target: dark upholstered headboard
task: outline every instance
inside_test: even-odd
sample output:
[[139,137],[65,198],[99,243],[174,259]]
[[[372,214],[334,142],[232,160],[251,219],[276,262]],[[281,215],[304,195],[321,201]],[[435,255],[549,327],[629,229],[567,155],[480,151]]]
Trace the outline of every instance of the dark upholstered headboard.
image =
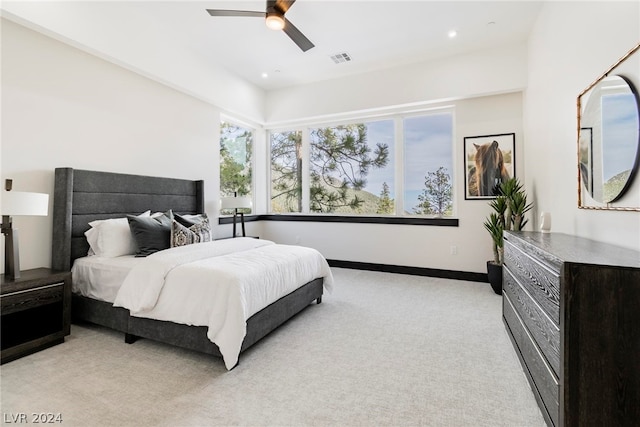
[[202,180],[189,180],[81,170],[75,170],[71,168],[55,168],[55,175],[53,226],[52,268],[59,270],[69,270],[75,259],[86,255],[89,247],[83,232],[89,229],[88,223],[94,220],[122,217],[128,214],[138,214],[148,210],[155,212],[164,212],[170,209],[179,214],[192,214],[204,212],[204,184]]

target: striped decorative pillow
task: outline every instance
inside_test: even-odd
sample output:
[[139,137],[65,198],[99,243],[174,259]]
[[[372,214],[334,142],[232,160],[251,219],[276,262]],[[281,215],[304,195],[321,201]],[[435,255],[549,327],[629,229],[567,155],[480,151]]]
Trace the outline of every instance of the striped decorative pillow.
[[207,242],[212,240],[212,232],[210,223],[207,215],[204,213],[188,219],[175,213],[171,226],[171,247],[182,246],[197,243]]

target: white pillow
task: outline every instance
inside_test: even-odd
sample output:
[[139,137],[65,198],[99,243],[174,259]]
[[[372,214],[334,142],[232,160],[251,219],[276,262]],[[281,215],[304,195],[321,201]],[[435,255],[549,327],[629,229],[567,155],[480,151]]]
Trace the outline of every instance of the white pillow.
[[[94,255],[105,257],[115,257],[134,254],[137,249],[135,241],[131,233],[127,218],[114,218],[105,220],[98,220],[88,223],[92,227],[84,233],[90,246],[89,255]],[[139,215],[140,216],[150,216],[150,210]]]

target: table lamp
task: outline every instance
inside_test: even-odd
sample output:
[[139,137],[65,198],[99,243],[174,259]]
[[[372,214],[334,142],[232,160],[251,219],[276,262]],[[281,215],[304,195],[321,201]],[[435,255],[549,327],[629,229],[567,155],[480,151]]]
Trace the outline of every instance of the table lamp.
[[220,203],[220,210],[234,210],[233,221],[233,237],[236,237],[236,227],[237,217],[239,213],[241,220],[242,232],[242,236],[246,238],[245,229],[244,216],[244,212],[238,212],[238,209],[250,209],[252,206],[252,202],[251,198],[247,197],[222,197]]
[[21,192],[11,191],[11,180],[6,180],[6,191],[2,192],[0,211],[2,215],[1,231],[5,238],[5,277],[12,279],[16,279],[20,277],[18,230],[12,226],[12,216],[48,216],[48,201],[49,195],[41,193]]

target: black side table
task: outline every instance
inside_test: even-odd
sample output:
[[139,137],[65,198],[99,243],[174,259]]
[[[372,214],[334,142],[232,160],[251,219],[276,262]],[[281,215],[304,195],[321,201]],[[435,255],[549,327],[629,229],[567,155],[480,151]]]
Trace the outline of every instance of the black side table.
[[2,274],[0,283],[1,321],[1,364],[5,363],[52,346],[64,342],[64,337],[70,334],[71,305],[71,272],[57,271],[46,268],[37,268],[20,272],[21,277],[17,279],[11,279]]

